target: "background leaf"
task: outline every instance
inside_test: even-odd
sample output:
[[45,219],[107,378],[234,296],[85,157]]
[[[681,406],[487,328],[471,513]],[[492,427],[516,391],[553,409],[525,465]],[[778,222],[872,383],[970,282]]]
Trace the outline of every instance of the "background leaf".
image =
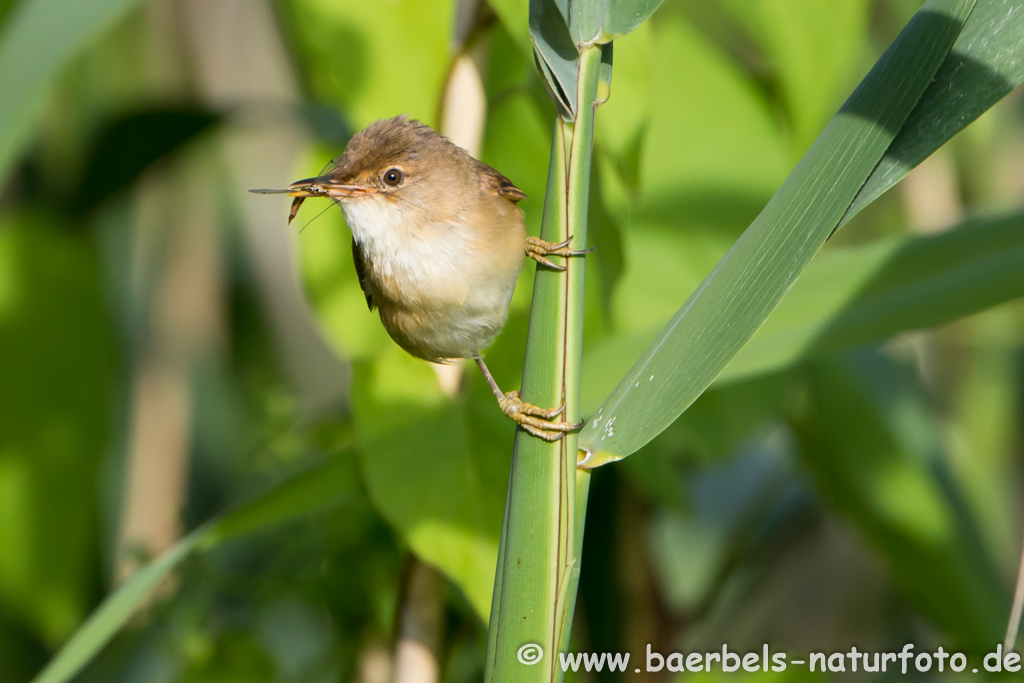
[[509,32],[524,55],[532,56],[533,50],[530,33],[529,12],[529,4],[518,0],[495,0],[489,3],[498,15],[505,30]]
[[727,4],[735,17],[745,25],[760,47],[770,55],[778,83],[787,104],[787,113],[792,125],[794,154],[799,156],[811,145],[820,130],[840,105],[858,66],[867,26],[868,4],[865,0],[840,0],[825,3],[814,0],[741,0]]
[[[990,561],[979,545],[970,521],[961,516],[956,492],[949,492],[942,480],[943,463],[936,455],[927,425],[915,425],[911,410],[922,416],[919,399],[907,385],[903,373],[882,359],[863,354],[846,364],[821,364],[811,371],[813,389],[818,399],[809,409],[817,426],[800,434],[805,440],[804,456],[822,491],[863,530],[891,564],[900,584],[964,648],[979,654],[988,652],[1001,638],[1008,610],[1008,598],[993,571]],[[914,435],[914,427],[924,427],[924,438]]]
[[57,75],[68,60],[111,25],[126,12],[137,4],[138,0],[98,0],[86,3],[75,0],[26,0],[19,3],[4,21],[0,39],[0,92],[4,93],[4,105],[0,110],[0,183],[5,183],[13,163],[29,141],[28,137]]
[[70,209],[76,213],[94,209],[119,190],[123,190],[133,184],[143,172],[158,160],[177,150],[211,127],[221,119],[216,113],[198,108],[184,109],[163,108],[131,113],[109,121],[96,138],[78,184],[71,194]]
[[1024,217],[1019,214],[1003,218],[976,219],[943,234],[906,240],[883,240],[868,246],[832,252],[814,264],[749,343],[718,378],[722,383],[782,367],[800,358],[885,339],[900,332],[942,324],[1024,296]]
[[[300,47],[310,62],[318,65],[309,71],[310,84],[315,94],[323,100],[341,106],[357,130],[378,119],[403,113],[433,125],[439,102],[439,91],[446,77],[450,57],[449,32],[453,22],[453,6],[450,2],[439,5],[431,0],[402,0],[392,3],[339,5],[329,0],[299,0],[288,5],[294,21],[301,26]],[[405,56],[409,45],[416,45],[415,58],[396,58],[396,54]]]
[[512,430],[499,412],[481,417],[443,395],[430,369],[396,347],[391,347],[373,366],[356,368],[354,387],[361,456],[369,495],[422,559],[444,570],[461,588],[481,619],[485,621],[489,610],[503,506],[503,494],[507,486],[508,456],[498,435],[509,436]]
[[[630,63],[629,52],[651,49],[650,122],[637,125],[640,144],[635,194],[617,189],[610,174],[601,177],[605,203],[622,230],[625,272],[613,298],[612,321],[619,330],[635,330],[661,324],[679,308],[679,289],[695,288],[785,178],[789,156],[784,139],[756,87],[726,55],[688,23],[666,13],[650,30],[643,28],[616,43],[617,62]],[[629,85],[619,91],[619,77],[628,78],[628,72],[615,77],[609,102],[600,108],[599,136],[609,113],[612,125],[624,123],[629,105],[620,101],[636,95]],[[721,107],[693,106],[693,102],[719,102]]]
[[62,683],[73,679],[90,660],[96,655],[151,596],[154,589],[191,554],[198,549],[207,549],[229,539],[301,516],[342,505],[358,494],[351,454],[341,454],[329,463],[295,476],[235,510],[215,519],[188,535],[158,558],[140,570],[113,591],[41,672],[33,679],[33,683]]
[[[0,394],[0,539],[8,550],[0,555],[0,596],[9,610],[52,643],[62,641],[88,611],[94,574],[86,569],[96,561],[88,539],[96,534],[99,521],[93,510],[93,496],[79,484],[98,479],[105,445],[110,437],[113,406],[94,397],[110,392],[115,384],[116,339],[109,326],[110,313],[104,306],[99,257],[92,243],[47,219],[8,216],[0,224],[0,374],[4,390]],[[42,591],[50,597],[43,603],[30,599]],[[63,503],[59,508],[52,504],[55,496]]]
[[[811,357],[887,338],[904,331],[939,325],[1024,296],[1024,217],[1016,214],[1001,218],[975,219],[940,235],[880,240],[865,246],[832,251],[815,260],[759,330],[716,379],[715,386],[782,369]],[[586,409],[595,410],[628,366],[628,359],[641,353],[658,330],[653,328],[611,338],[591,348],[585,357],[583,400]]]

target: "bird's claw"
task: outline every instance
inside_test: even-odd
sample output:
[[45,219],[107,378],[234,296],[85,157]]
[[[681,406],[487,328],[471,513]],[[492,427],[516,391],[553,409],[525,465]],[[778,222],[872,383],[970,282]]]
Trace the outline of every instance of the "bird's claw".
[[551,421],[564,412],[564,403],[557,408],[549,409],[544,409],[521,400],[519,391],[512,391],[505,394],[503,398],[499,399],[499,405],[503,413],[517,423],[526,431],[532,435],[551,442],[561,439],[565,433],[580,429],[584,423],[555,422]]
[[584,250],[573,250],[568,248],[573,236],[560,243],[554,243],[543,240],[537,237],[529,236],[526,241],[526,255],[541,264],[556,270],[565,271],[567,266],[554,263],[545,257],[551,255],[556,255],[564,257],[582,256],[594,250],[594,246]]

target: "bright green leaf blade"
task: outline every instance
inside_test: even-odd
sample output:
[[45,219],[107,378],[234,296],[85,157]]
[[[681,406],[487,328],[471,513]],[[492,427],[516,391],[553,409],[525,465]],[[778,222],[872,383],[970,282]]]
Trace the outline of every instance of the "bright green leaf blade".
[[969,20],[954,44],[953,49],[875,170],[844,217],[842,224],[887,190],[942,145],[1024,81],[1024,0],[979,0]]
[[634,30],[654,13],[662,5],[663,0],[611,0],[606,16],[603,32],[608,40],[619,38],[628,34]]
[[116,588],[36,677],[32,683],[63,683],[72,679],[89,661],[93,659],[127,622],[155,587],[195,550],[207,548],[228,539],[315,512],[335,508],[358,496],[358,480],[351,453],[335,455],[331,461],[288,479],[260,496],[196,530]]
[[0,111],[0,186],[4,183],[17,156],[28,142],[32,127],[51,87],[62,66],[73,56],[136,4],[138,0],[23,0],[6,18],[0,40],[0,91],[3,101]]
[[575,42],[584,44],[605,43],[624,36],[633,31],[659,8],[664,0],[568,0],[568,17],[570,32]]
[[944,234],[908,239],[890,239],[868,246],[834,252],[814,263],[757,333],[717,379],[718,383],[742,379],[788,365],[803,357],[886,338],[902,331],[933,326],[1024,296],[1024,213],[1007,217],[971,221]]
[[763,323],[842,218],[950,50],[975,2],[969,0],[929,1],[885,53],[752,224],[678,312],[584,428],[579,446],[590,453],[587,466],[595,466],[629,455],[656,436],[682,413],[708,386]]
[[585,43],[596,42],[603,34],[606,21],[606,16],[615,0],[568,0],[567,16],[570,33],[575,43]]

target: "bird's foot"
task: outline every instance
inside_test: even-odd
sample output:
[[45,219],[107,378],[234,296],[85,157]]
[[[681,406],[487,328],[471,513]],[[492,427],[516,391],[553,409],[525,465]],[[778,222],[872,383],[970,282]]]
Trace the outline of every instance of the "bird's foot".
[[551,421],[564,412],[564,405],[553,409],[544,409],[521,400],[519,390],[506,393],[503,397],[498,399],[499,405],[503,413],[514,421],[530,434],[550,442],[556,441],[562,438],[565,433],[580,429],[584,423],[555,422]]
[[560,243],[554,243],[543,240],[537,237],[529,236],[526,241],[526,255],[541,264],[556,270],[565,271],[567,266],[554,263],[545,257],[552,255],[556,255],[564,257],[582,256],[594,250],[594,246],[584,250],[573,250],[568,248],[573,238],[572,236]]

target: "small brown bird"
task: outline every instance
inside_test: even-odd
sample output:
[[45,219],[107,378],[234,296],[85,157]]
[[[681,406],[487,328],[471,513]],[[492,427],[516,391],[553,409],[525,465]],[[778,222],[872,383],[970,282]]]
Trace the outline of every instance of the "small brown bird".
[[518,391],[502,393],[480,354],[505,325],[513,291],[526,254],[547,267],[565,270],[545,257],[552,255],[567,257],[585,254],[568,248],[569,241],[557,244],[527,236],[523,214],[516,204],[526,196],[509,179],[422,123],[401,116],[376,122],[355,135],[324,175],[292,183],[287,190],[252,190],[258,193],[283,193],[294,197],[289,223],[306,197],[329,197],[341,206],[351,231],[354,263],[369,308],[378,308],[381,321],[394,341],[412,355],[437,364],[473,357],[495,395],[503,412],[531,434],[552,441],[583,425],[554,421],[565,407],[545,409],[521,401]]

